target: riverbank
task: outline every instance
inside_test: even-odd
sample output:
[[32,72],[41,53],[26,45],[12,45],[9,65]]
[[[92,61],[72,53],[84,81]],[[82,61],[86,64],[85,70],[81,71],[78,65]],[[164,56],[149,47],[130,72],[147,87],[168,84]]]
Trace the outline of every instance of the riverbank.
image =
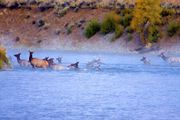
[[[25,48],[34,49],[38,48],[43,49],[50,49],[54,50],[56,49],[60,50],[83,51],[92,51],[121,53],[128,52],[138,52],[142,53],[161,50],[163,51],[178,52],[180,53],[180,45],[179,36],[175,36],[171,37],[165,36],[161,38],[158,43],[154,43],[152,47],[147,46],[145,47],[141,44],[137,33],[133,33],[132,36],[128,36],[127,34],[123,34],[120,38],[113,42],[111,40],[114,34],[110,33],[106,35],[102,35],[101,33],[98,33],[89,39],[84,36],[84,30],[88,22],[93,19],[97,19],[102,22],[104,15],[113,10],[107,8],[97,8],[89,9],[91,8],[82,9],[78,9],[78,11],[74,11],[74,9],[68,11],[64,16],[60,17],[55,14],[55,8],[50,8],[44,11],[40,11],[38,6],[31,5],[33,6],[27,8],[27,7],[15,9],[4,8],[0,9],[0,44],[4,45],[5,47],[10,49],[17,48]],[[129,37],[132,37],[131,40]]]

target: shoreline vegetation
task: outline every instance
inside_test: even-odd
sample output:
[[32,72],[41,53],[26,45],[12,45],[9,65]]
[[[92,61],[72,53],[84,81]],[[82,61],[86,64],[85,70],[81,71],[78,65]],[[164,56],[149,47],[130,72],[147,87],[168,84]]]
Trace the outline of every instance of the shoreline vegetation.
[[28,47],[47,48],[55,48],[60,45],[62,49],[70,49],[69,46],[74,50],[81,49],[89,49],[93,48],[98,50],[101,49],[110,50],[113,48],[120,51],[120,47],[128,48],[129,51],[136,51],[141,53],[158,50],[164,47],[170,47],[179,44],[180,32],[180,6],[179,1],[158,0],[154,1],[150,0],[135,0],[137,1],[129,0],[66,0],[0,0],[0,14],[1,18],[0,23],[0,43],[7,47],[20,47],[24,46]]
[[0,47],[0,71],[2,69],[6,69],[10,67],[10,63],[7,56],[6,55],[6,49],[1,46]]

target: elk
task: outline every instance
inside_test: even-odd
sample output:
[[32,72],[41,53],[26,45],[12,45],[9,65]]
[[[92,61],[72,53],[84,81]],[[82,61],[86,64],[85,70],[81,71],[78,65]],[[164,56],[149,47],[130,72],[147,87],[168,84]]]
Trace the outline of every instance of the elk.
[[47,61],[45,60],[40,59],[36,58],[33,58],[33,52],[31,51],[29,51],[29,61],[34,69],[35,67],[38,68],[44,68],[44,69],[48,68],[49,65]]
[[142,61],[144,64],[149,65],[150,63],[149,59],[148,61],[146,57],[144,57],[139,61]]
[[159,54],[161,55],[157,55],[160,57],[165,61],[169,63],[180,63],[180,57],[169,57],[165,55],[164,54],[164,53]]
[[60,57],[56,58],[56,59],[60,65],[62,62],[62,57]]
[[64,70],[65,69],[64,66],[54,63],[54,58],[51,58],[47,60],[49,64],[49,66],[51,69],[59,71],[60,70]]
[[87,63],[86,66],[88,68],[93,69],[100,70],[101,64],[102,64],[101,59],[97,59],[93,60]]
[[71,69],[79,69],[79,62],[77,62],[72,64],[71,64],[68,66],[67,67]]
[[20,55],[22,54],[20,53],[13,55],[17,58],[17,62],[18,62],[20,66],[24,66],[27,67],[31,65],[29,61],[27,60],[21,59]]

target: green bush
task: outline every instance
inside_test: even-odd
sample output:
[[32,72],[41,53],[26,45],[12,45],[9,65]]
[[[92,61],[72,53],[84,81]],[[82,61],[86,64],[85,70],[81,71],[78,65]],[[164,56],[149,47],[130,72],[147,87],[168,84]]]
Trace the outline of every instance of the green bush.
[[148,36],[148,41],[151,43],[156,43],[158,40],[158,35],[157,34],[153,35],[151,34],[149,35]]
[[94,35],[98,32],[100,31],[100,23],[96,20],[91,20],[87,25],[85,29],[85,36],[88,38],[92,37]]
[[104,20],[101,26],[101,32],[104,34],[106,34],[115,30],[115,23],[113,19],[111,18],[107,18],[109,19]]
[[121,17],[122,16],[125,16],[127,14],[133,14],[131,13],[135,10],[134,9],[126,8],[120,12]]
[[120,37],[122,36],[120,35],[122,35],[124,31],[124,27],[120,25],[116,25],[115,30],[115,37],[116,39]]
[[63,17],[65,14],[66,16],[66,14],[70,8],[68,7],[62,8],[58,6],[56,8],[56,12],[59,17]]
[[101,27],[101,31],[104,35],[105,34],[115,31],[115,29],[116,23],[117,25],[120,21],[120,16],[118,15],[114,12],[109,12],[111,13],[106,14],[104,18],[103,19]]
[[132,15],[130,14],[125,14],[122,18],[121,17],[120,24],[125,27],[129,26],[132,20]]
[[169,23],[168,26],[167,31],[169,36],[171,37],[175,35],[176,33],[180,33],[180,23],[176,21],[173,21]]
[[6,51],[2,48],[0,46],[0,69],[2,69],[4,64],[7,64],[8,66],[9,62],[9,61],[6,55]]
[[67,35],[71,34],[72,32],[72,26],[68,26],[67,29]]
[[77,7],[77,4],[75,2],[71,2],[70,5],[70,7],[75,7],[73,8]]
[[115,28],[115,32],[113,38],[112,36],[111,42],[114,42],[117,38],[121,37],[124,31],[124,27],[120,25],[116,24]]
[[148,29],[148,40],[150,43],[157,42],[158,38],[160,37],[158,27],[156,26],[150,26]]

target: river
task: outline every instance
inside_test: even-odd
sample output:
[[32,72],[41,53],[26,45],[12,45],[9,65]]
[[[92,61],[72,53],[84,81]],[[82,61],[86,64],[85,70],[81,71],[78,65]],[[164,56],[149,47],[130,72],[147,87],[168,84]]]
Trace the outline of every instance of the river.
[[[124,54],[96,53],[71,52],[55,51],[35,51],[34,56],[39,58],[43,58],[47,56],[52,57],[63,56],[63,65],[67,66],[69,64],[78,61],[80,62],[80,70],[69,70],[55,71],[48,69],[46,70],[20,67],[13,56],[19,50],[11,50],[7,52],[12,59],[13,70],[0,71],[0,120],[180,120],[180,65],[171,65],[166,63],[155,55],[146,55],[151,61],[151,65],[145,65],[139,60],[143,55],[131,54]],[[100,71],[86,69],[85,64],[95,58],[101,58],[103,63]],[[28,59],[28,51],[22,51],[22,58]]]

